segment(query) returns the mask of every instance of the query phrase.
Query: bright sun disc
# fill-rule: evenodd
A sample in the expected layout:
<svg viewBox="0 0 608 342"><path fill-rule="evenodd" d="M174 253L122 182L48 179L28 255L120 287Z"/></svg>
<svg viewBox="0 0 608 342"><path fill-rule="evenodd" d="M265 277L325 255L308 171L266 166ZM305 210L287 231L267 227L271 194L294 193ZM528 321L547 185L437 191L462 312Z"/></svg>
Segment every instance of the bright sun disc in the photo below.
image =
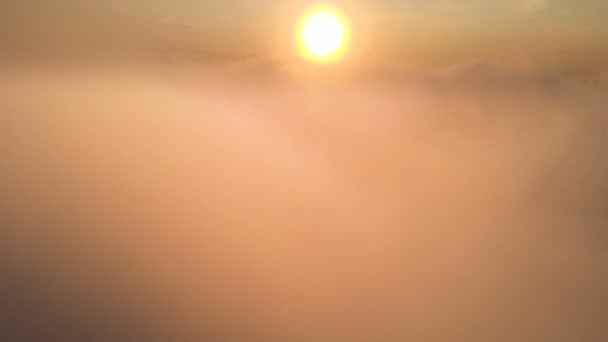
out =
<svg viewBox="0 0 608 342"><path fill-rule="evenodd" d="M318 10L305 18L299 33L299 39L305 56L320 61L327 61L337 58L345 48L348 33L345 21L338 15L327 10Z"/></svg>

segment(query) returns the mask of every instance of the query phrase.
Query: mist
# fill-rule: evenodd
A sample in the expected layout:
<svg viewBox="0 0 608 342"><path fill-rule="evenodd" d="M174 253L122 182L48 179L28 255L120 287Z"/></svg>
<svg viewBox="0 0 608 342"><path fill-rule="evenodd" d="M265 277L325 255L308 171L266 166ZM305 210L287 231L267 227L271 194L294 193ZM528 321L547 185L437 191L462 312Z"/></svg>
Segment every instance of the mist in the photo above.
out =
<svg viewBox="0 0 608 342"><path fill-rule="evenodd" d="M458 61L442 68L405 67L397 63L317 67L285 56L220 56L171 38L171 48L154 41L163 30L120 34L117 28L89 45L92 31L76 32L61 44L37 45L35 38L3 39L7 52L0 62L0 257L0 340L7 341L604 341L608 336L604 318L608 315L608 225L607 87L602 54L587 54L574 62L558 52L549 64L545 55L507 61L479 60ZM52 31L30 30L45 34L40 41L52 42Z"/></svg>
<svg viewBox="0 0 608 342"><path fill-rule="evenodd" d="M523 87L494 79L491 84L463 83L458 76L424 83L418 79L315 82L258 81L245 70L215 70L211 67L145 68L96 66L73 68L5 67L2 78L2 273L4 340L160 340L261 341L277 340L358 341L448 340L467 341L600 341L606 337L608 262L606 223L606 98L597 87L579 87L564 83Z"/></svg>

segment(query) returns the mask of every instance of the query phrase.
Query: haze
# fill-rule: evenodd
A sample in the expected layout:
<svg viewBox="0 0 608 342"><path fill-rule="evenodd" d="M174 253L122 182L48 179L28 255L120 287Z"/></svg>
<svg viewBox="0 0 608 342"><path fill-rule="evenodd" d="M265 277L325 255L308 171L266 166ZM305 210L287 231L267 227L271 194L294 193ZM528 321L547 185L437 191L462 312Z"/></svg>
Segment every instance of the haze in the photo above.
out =
<svg viewBox="0 0 608 342"><path fill-rule="evenodd" d="M353 22L353 44L341 64L318 66L298 58L292 30L308 3L257 1L104 2L9 1L0 13L0 148L3 156L0 168L0 341L376 341L603 341L607 339L608 291L608 165L605 159L608 143L607 8L602 1L337 1Z"/></svg>

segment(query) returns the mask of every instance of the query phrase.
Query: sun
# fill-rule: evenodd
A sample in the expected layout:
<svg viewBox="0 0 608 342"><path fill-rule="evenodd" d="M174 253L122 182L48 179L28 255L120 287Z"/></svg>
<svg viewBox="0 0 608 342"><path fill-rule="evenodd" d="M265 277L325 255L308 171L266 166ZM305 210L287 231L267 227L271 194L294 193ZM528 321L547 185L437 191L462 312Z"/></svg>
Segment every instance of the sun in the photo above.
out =
<svg viewBox="0 0 608 342"><path fill-rule="evenodd" d="M347 22L341 14L336 10L328 8L316 8L303 18L298 33L298 37L301 53L304 56L314 61L323 62L327 62L334 61L340 58L346 49L349 36L349 31Z"/></svg>

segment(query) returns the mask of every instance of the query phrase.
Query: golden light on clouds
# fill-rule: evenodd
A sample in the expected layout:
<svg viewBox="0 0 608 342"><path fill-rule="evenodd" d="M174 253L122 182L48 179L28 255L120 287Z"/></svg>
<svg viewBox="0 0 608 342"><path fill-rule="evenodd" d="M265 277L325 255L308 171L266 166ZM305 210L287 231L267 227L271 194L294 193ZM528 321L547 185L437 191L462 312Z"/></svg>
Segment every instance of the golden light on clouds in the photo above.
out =
<svg viewBox="0 0 608 342"><path fill-rule="evenodd" d="M316 62L331 62L339 60L343 55L347 49L350 35L348 23L346 19L338 10L327 7L317 7L309 11L303 18L298 28L297 38L300 52L304 57Z"/></svg>

